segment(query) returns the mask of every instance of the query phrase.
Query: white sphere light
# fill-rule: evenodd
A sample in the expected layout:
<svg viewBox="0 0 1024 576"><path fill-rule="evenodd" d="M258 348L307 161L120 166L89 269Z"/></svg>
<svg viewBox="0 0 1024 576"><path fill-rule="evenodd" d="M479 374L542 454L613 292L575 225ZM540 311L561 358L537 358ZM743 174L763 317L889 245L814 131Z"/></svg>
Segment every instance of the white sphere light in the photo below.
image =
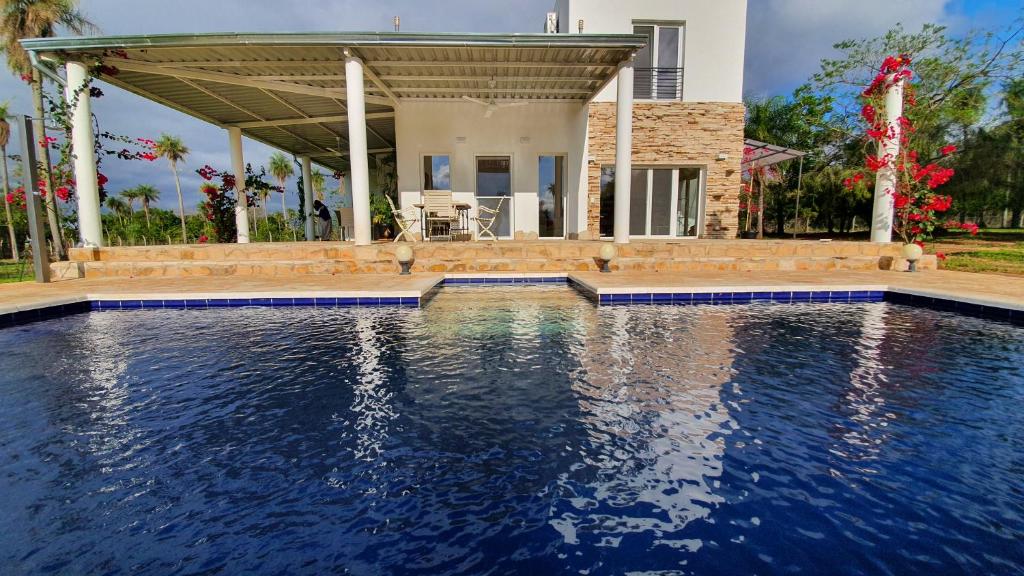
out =
<svg viewBox="0 0 1024 576"><path fill-rule="evenodd" d="M411 247L405 245L401 245L396 248L395 254L397 261L401 263L406 263L412 261L413 252Z"/></svg>
<svg viewBox="0 0 1024 576"><path fill-rule="evenodd" d="M902 254L905 259L912 261L919 260L923 254L922 248L918 244L912 243L907 243L902 248Z"/></svg>
<svg viewBox="0 0 1024 576"><path fill-rule="evenodd" d="M616 249L614 245L610 243L603 243L600 249L600 259L604 261L610 261L614 259L616 255Z"/></svg>

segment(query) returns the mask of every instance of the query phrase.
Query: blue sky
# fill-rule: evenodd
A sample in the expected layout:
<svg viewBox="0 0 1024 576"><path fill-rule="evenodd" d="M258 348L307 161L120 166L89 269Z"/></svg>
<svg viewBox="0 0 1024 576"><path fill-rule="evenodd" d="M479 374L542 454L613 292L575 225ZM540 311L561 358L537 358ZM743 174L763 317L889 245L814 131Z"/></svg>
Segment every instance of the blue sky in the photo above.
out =
<svg viewBox="0 0 1024 576"><path fill-rule="evenodd" d="M402 31L537 32L554 0L521 0L509 3L486 0L373 0L178 0L171 2L108 0L81 0L81 10L100 27L103 34L246 31L390 30L393 15L402 16ZM897 21L912 29L926 22L942 23L959 33L974 27L1001 27L1021 14L1021 0L748 0L746 64L743 84L748 95L788 93L816 70L819 58L832 54L831 45L841 39L879 35ZM198 203L200 178L192 172L204 164L228 167L227 134L222 130L104 84L106 95L93 105L103 129L130 136L154 138L164 131L181 136L192 152L182 170L182 185L189 208ZM104 168L114 192L145 182L161 189L161 206L171 208L176 204L172 177L166 163L129 162L107 159ZM11 101L14 113L30 112L30 95L26 86L6 73L0 76L0 97ZM256 165L267 161L273 150L261 144L245 140L246 160ZM287 200L293 208L298 202L293 192Z"/></svg>

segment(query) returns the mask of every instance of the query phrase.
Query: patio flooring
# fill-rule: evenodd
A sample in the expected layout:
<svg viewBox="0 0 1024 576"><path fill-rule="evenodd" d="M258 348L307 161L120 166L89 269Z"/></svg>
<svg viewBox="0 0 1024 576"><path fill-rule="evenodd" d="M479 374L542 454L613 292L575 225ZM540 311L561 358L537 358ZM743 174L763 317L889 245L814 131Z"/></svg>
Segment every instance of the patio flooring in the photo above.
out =
<svg viewBox="0 0 1024 576"><path fill-rule="evenodd" d="M647 292L676 292L804 290L887 290L1024 311L1024 278L996 275L946 271L923 271L915 274L887 271L753 271L749 272L617 272L609 274L594 272L576 272L565 274L594 294L615 294ZM241 298L354 297L421 297L441 282L446 275L438 273L419 273L408 276L389 274L340 275L334 276L312 275L276 277L114 278L82 279L43 284L29 282L0 285L0 314L92 300ZM459 276L507 277L511 274L460 274Z"/></svg>

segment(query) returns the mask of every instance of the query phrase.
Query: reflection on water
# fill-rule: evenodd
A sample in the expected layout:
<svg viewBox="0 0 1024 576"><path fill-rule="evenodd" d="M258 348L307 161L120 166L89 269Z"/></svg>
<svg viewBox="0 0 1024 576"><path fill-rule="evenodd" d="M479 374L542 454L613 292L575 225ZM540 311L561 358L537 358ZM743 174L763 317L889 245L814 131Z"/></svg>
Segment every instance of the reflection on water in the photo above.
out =
<svg viewBox="0 0 1024 576"><path fill-rule="evenodd" d="M0 462L0 573L263 572L439 573L815 573L1013 572L1024 562L1024 495L1019 491L1024 434L1018 415L1024 395L1024 335L1018 328L885 304L596 308L565 287L447 287L424 309L262 309L94 313L0 332Z"/></svg>

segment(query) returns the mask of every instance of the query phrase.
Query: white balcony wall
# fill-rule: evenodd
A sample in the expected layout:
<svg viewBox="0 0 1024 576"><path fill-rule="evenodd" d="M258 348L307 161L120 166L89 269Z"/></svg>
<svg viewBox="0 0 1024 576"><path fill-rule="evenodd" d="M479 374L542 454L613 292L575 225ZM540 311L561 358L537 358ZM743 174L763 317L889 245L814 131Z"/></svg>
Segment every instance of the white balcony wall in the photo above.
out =
<svg viewBox="0 0 1024 576"><path fill-rule="evenodd" d="M633 22L679 22L685 24L683 88L682 100L694 102L741 102L746 28L746 0L569 0L556 0L554 11L559 14L559 33L578 33L578 20L584 19L584 33L633 33ZM611 102L615 100L616 86L612 81L595 100Z"/></svg>
<svg viewBox="0 0 1024 576"><path fill-rule="evenodd" d="M577 103L531 103L525 106L497 109L490 118L484 118L485 108L478 104L463 101L443 102L410 101L403 104L396 113L396 135L398 186L402 205L406 206L419 202L423 184L422 167L424 155L449 155L451 168L451 185L456 201L464 201L476 208L476 156L510 156L513 199L513 232L538 232L538 158L543 155L564 155L567 159L566 193L567 233L582 231L586 224L586 176L585 155L587 108Z"/></svg>

